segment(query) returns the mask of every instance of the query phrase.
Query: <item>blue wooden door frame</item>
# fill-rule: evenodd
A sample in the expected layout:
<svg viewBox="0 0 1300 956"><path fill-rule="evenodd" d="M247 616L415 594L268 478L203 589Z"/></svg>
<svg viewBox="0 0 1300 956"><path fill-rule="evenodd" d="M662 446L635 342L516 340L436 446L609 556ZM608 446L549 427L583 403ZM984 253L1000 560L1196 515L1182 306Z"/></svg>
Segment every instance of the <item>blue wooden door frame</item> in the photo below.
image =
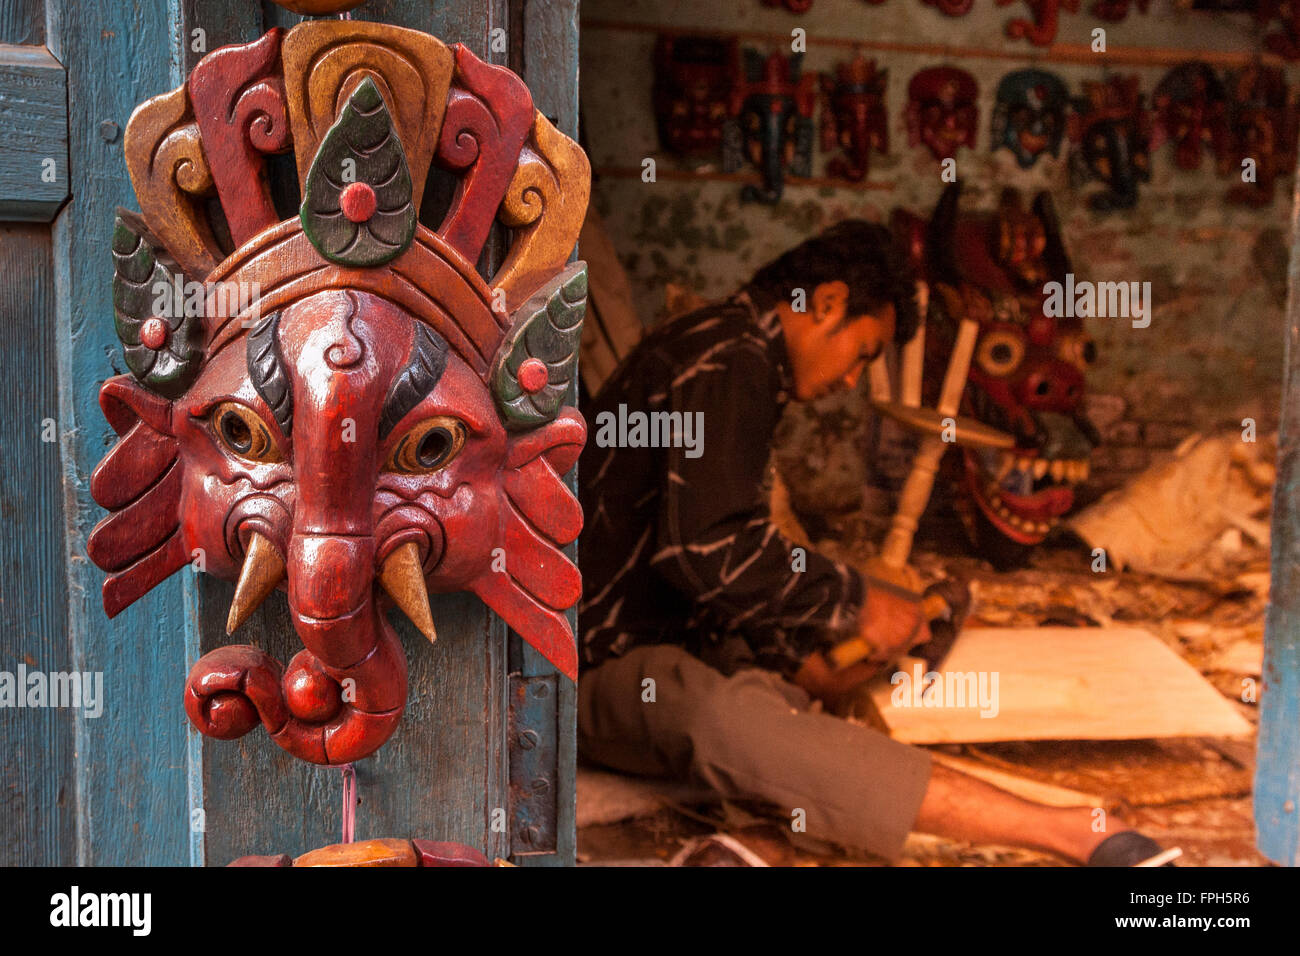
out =
<svg viewBox="0 0 1300 956"><path fill-rule="evenodd" d="M1267 619L1254 795L1258 851L1275 862L1288 866L1300 865L1300 235L1293 235L1289 266L1289 298L1286 315L1284 375L1282 390L1277 474L1273 503L1270 601Z"/></svg>
<svg viewBox="0 0 1300 956"><path fill-rule="evenodd" d="M302 18L256 0L0 0L0 40L40 47L66 72L67 202L45 190L23 218L54 218L51 226L0 224L0 260L23 281L0 295L24 340L7 353L0 412L4 491L18 535L3 544L4 567L21 571L3 586L2 670L27 659L45 669L104 673L104 713L97 718L78 711L0 712L7 803L0 827L0 863L220 865L244 853L298 852L339 839L341 788L338 771L298 764L257 731L237 742L210 741L191 730L180 703L184 676L198 655L229 641L222 626L231 588L184 570L110 622L98 599L103 575L85 558L85 538L102 513L89 496L88 477L112 438L97 402L98 385L122 366L111 317L109 239L115 207L137 208L122 157L122 130L137 103L178 86L205 49L256 38L273 25L288 26ZM411 695L403 726L380 754L359 764L358 838L393 836L462 841L524 864L570 864L574 857L574 689L472 596L440 597L434 608L442 639L432 648L401 622L411 668ZM577 134L577 0L369 0L353 16L423 30L522 71L542 109L571 137ZM253 641L286 660L295 642L280 598L258 612L247 627ZM511 773L511 730L526 726L547 741L550 764ZM510 717L511 685L554 693L549 705ZM21 216L16 203L5 213L4 164L0 160L0 220ZM57 425L57 441L39 441L46 408ZM508 811L505 832L491 826L498 808ZM546 815L549 828L538 844L537 821Z"/></svg>

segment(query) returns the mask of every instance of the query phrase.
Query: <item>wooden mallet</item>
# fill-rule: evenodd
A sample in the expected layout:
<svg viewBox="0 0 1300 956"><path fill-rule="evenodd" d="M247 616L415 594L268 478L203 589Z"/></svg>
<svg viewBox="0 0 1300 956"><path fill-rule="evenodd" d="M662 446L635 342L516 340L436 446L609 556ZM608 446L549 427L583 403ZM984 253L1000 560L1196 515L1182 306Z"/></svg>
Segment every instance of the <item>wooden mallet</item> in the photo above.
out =
<svg viewBox="0 0 1300 956"><path fill-rule="evenodd" d="M1009 449L1015 446L1014 438L971 418L957 417L979 331L979 323L971 318L962 320L935 409L920 407L925 334L924 317L929 298L925 285L919 285L917 298L921 322L914 337L904 346L900 366L900 401L893 401L885 358L882 354L871 366L872 405L881 413L923 436L901 493L897 509L879 555L869 560L865 568L869 588L874 581L901 590L921 602L926 621L947 617L951 610L941 595L922 596L923 583L918 572L907 563L918 523L929 501L939 463L950 445ZM864 638L853 638L834 647L828 657L837 670L872 656L876 649Z"/></svg>

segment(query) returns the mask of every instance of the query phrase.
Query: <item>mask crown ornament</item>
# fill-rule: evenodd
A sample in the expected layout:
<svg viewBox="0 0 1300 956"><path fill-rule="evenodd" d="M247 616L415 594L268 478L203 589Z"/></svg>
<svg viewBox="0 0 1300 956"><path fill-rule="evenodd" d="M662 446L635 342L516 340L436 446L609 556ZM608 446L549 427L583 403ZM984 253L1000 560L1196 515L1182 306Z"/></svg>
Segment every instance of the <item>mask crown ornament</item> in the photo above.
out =
<svg viewBox="0 0 1300 956"><path fill-rule="evenodd" d="M571 389L586 298L586 264L570 263L589 197L590 169L585 153L535 109L528 89L514 73L420 32L360 21L315 20L207 55L181 88L144 102L127 125L126 158L142 213L120 212L113 238L115 322L129 371L104 383L100 403L118 439L91 477L92 496L110 512L89 536L88 556L106 572L103 607L113 617L202 554L207 571L236 585L226 627L233 632L278 588L286 591L291 622L305 647L286 666L251 645L222 646L196 662L185 684L185 710L199 731L222 740L262 725L278 745L309 763L343 765L374 753L398 727L407 698L406 657L387 613L395 606L431 641L436 635L430 593L473 592L563 673L576 679L577 650L566 614L582 591L578 571L562 550L582 529L581 507L563 480L586 440L585 423L564 401ZM301 188L299 209L279 211L273 198L267 160L292 152ZM433 169L454 187L436 225L419 221L423 195ZM497 224L508 240L481 275L476 267ZM329 13L355 4L300 1L282 4L303 13ZM508 574L494 566L507 553Z"/></svg>

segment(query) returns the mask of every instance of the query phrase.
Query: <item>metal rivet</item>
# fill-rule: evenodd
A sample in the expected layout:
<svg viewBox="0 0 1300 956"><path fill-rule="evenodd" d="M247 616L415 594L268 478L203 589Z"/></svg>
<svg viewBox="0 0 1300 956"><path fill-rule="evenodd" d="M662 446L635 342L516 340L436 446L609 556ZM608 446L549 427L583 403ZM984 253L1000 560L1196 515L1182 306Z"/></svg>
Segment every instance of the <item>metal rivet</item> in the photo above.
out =
<svg viewBox="0 0 1300 956"><path fill-rule="evenodd" d="M539 736L534 730L525 730L518 733L517 738L517 743L522 749L529 750L533 749L539 741Z"/></svg>
<svg viewBox="0 0 1300 956"><path fill-rule="evenodd" d="M101 123L99 128L101 137L106 143L113 143L117 141L121 131L119 126L115 122L106 120Z"/></svg>
<svg viewBox="0 0 1300 956"><path fill-rule="evenodd" d="M533 685L533 696L537 698L546 698L549 694L549 685L540 682Z"/></svg>

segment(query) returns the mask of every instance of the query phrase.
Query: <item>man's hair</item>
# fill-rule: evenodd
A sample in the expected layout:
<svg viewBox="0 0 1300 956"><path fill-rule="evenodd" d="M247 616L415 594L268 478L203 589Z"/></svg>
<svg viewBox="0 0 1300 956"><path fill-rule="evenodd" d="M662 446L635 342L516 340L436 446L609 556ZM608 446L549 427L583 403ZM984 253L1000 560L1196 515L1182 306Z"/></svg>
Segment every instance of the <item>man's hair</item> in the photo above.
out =
<svg viewBox="0 0 1300 956"><path fill-rule="evenodd" d="M803 289L809 299L817 285L843 280L850 289L845 322L865 314L874 313L887 304L893 304L896 313L895 341L901 345L912 337L918 324L915 296L915 273L888 227L859 220L845 220L791 249L759 269L745 288L759 309L767 310L780 302L790 303L795 289Z"/></svg>

